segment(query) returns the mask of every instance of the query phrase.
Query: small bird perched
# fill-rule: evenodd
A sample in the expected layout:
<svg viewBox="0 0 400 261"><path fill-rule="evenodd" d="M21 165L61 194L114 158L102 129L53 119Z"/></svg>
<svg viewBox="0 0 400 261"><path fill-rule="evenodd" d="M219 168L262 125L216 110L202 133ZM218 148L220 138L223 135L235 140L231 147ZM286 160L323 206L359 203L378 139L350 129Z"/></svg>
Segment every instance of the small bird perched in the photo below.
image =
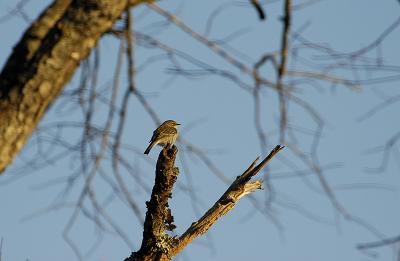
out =
<svg viewBox="0 0 400 261"><path fill-rule="evenodd" d="M168 120L163 123L154 131L149 145L145 151L144 154L149 154L150 150L157 144L166 148L171 148L174 144L175 143L178 136L177 127L179 124L173 120Z"/></svg>

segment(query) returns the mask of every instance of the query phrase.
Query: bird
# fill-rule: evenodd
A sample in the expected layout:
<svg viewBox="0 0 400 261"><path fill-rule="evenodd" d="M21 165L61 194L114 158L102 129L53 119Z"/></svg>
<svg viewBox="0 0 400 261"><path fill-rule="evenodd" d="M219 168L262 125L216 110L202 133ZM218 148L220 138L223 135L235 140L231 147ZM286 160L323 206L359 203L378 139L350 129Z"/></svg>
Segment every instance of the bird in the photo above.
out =
<svg viewBox="0 0 400 261"><path fill-rule="evenodd" d="M163 123L154 131L152 136L149 142L150 143L146 150L145 150L144 154L149 154L150 150L156 145L159 145L164 147L165 148L171 148L174 144L175 143L178 136L177 126L181 125L179 124L173 120L168 120Z"/></svg>

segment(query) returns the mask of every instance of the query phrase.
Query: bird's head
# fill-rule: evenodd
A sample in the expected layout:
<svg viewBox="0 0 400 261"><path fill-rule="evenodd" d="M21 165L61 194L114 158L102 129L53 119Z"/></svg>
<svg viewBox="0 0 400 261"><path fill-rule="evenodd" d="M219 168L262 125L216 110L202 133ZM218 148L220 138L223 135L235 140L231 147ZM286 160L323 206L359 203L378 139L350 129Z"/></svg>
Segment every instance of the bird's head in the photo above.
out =
<svg viewBox="0 0 400 261"><path fill-rule="evenodd" d="M176 127L180 125L180 124L173 120L169 120L165 121L162 125L164 125L172 127Z"/></svg>

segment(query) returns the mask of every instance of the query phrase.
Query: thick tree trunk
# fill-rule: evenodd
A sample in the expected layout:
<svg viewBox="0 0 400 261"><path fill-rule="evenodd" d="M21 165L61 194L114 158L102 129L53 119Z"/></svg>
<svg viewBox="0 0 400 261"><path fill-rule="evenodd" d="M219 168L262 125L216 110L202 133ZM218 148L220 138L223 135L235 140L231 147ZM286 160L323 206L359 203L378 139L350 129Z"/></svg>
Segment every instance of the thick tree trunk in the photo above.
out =
<svg viewBox="0 0 400 261"><path fill-rule="evenodd" d="M113 24L121 15L128 5L128 0L88 0L84 1L74 0L55 0L27 30L11 54L0 75L0 174L10 164L26 142L47 109L68 82L81 61L86 58L101 36L110 29ZM133 1L137 4L142 1Z"/></svg>

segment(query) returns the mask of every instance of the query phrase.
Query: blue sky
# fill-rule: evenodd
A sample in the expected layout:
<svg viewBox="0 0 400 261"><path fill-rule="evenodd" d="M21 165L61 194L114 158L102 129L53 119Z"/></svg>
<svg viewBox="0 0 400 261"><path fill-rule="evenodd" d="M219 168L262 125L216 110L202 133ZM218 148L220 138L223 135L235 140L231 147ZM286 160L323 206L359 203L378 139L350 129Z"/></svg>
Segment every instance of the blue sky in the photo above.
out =
<svg viewBox="0 0 400 261"><path fill-rule="evenodd" d="M249 199L244 199L226 216L213 226L207 235L197 239L179 256L179 260L242 260L246 259L287 261L374 260L392 260L398 248L382 247L364 254L355 248L358 243L374 241L378 238L361 225L347 220L332 206L315 175L293 156L289 149L285 149L271 164L270 168L275 195L269 214L278 220L279 226L255 208ZM318 149L318 160L322 166L335 166L323 172L338 200L351 214L374 226L383 234L390 237L400 234L399 187L399 158L391 154L386 170L380 173L367 171L380 165L383 153L367 153L372 149L382 145L399 130L398 111L399 104L390 105L365 120L357 120L386 98L398 94L398 80L381 84L361 84L361 91L355 92L343 86L320 82L316 85L302 84L296 91L297 95L311 104L323 118L325 124ZM184 138L203 149L224 174L231 179L238 175L259 155L263 155L253 123L253 97L233 82L217 76L185 78L172 76L169 62L164 60L153 64L137 74L137 87L148 100L162 120L174 119L181 123ZM79 158L72 156L37 171L28 168L17 171L36 150L33 137L23 153L0 179L0 202L1 210L0 235L3 239L2 260L76 260L74 253L62 238L62 232L73 212L73 208L62 208L27 220L24 218L50 205L64 188L62 183L43 187L46 182L68 176L77 168ZM301 34L308 40L346 53L357 50L369 44L399 17L400 4L396 1L340 0L324 1L293 13L293 32L306 28ZM282 1L264 5L269 19L261 23L247 1L163 1L159 5L176 14L197 32L204 34L208 16L222 3L230 4L215 19L209 38L216 41L239 30L244 33L228 43L236 56L251 67L261 55L279 50L280 41ZM178 235L215 202L227 187L197 157L185 156L191 171L186 173L181 159L176 162L182 173L170 204L174 215ZM114 233L100 233L93 223L81 214L70 235L85 255L101 234L102 240L94 251L85 256L85 260L122 260L139 247L142 231L137 219L121 200L114 199L106 209L130 237L134 248L130 248ZM163 28L164 19L144 6L134 10L134 28L213 66L231 71L246 82L252 84L251 78L245 76L218 56L174 26ZM155 126L136 98L131 98L123 141L138 151L143 152ZM269 135L269 150L278 143L279 113L276 92L266 89L261 92L262 102L263 127ZM28 24L17 16L1 23L0 62L2 66ZM292 103L289 109L289 123L304 132L297 134L300 146L308 153L316 126L309 115ZM117 54L118 42L108 35L100 43L101 61L99 85L104 86L112 80ZM40 126L57 122L82 120L82 115L74 103L63 97L53 105ZM124 152L145 184L151 188L158 148L150 153L150 161L131 151ZM379 51L388 65L399 66L400 55L398 51L399 33L398 28L384 40ZM143 211L149 192L142 189L125 173L121 173ZM385 73L364 73L355 76L344 70L336 70L331 73L340 77L368 79L399 74L398 70ZM138 68L149 57L162 53L156 49L139 44L135 51ZM30 1L23 9L33 20L50 1ZM96 193L101 201L106 201L111 189L99 178L95 183ZM293 171L284 164L284 158L291 159L306 176L292 178L283 178ZM330 61L320 57L321 53L308 51L301 54L317 63L326 64ZM14 7L15 1L0 1L0 16L5 14ZM73 141L80 137L81 130L67 131L63 135L64 141ZM77 183L67 200L76 200L82 188L82 183ZM95 122L104 122L104 107L99 102ZM269 190L255 192L254 197L262 203L266 201ZM289 68L307 70L306 66L290 58ZM195 206L185 191L189 186L199 200ZM65 90L73 90L79 83L79 72ZM198 69L191 64L181 62L187 69ZM126 77L122 73L121 88L126 85ZM371 59L376 57L377 51L366 54ZM266 67L263 71L267 77L273 77Z"/></svg>

